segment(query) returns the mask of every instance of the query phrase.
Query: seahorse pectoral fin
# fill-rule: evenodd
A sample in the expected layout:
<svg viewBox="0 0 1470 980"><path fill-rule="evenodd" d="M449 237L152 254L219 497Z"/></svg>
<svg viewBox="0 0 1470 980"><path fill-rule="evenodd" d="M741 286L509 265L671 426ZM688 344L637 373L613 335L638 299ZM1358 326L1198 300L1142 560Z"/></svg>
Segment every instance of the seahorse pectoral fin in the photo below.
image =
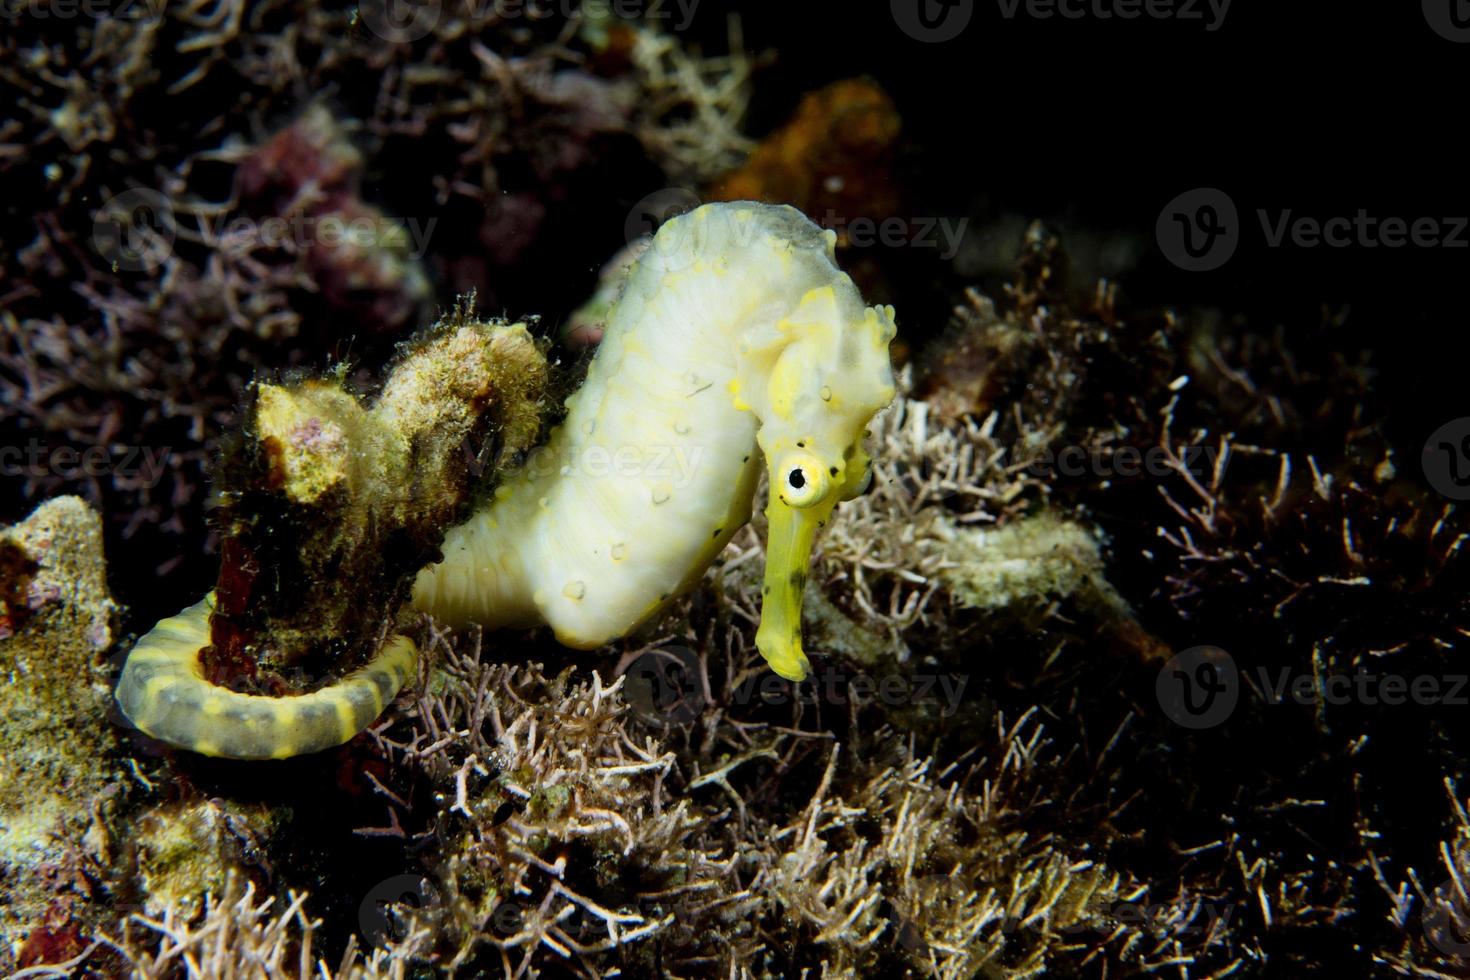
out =
<svg viewBox="0 0 1470 980"><path fill-rule="evenodd" d="M774 672L788 680L801 681L809 674L810 666L801 643L801 620L802 600L812 548L817 530L831 514L832 504L801 508L791 507L774 496L766 511L769 527L761 616L756 636L757 647Z"/></svg>

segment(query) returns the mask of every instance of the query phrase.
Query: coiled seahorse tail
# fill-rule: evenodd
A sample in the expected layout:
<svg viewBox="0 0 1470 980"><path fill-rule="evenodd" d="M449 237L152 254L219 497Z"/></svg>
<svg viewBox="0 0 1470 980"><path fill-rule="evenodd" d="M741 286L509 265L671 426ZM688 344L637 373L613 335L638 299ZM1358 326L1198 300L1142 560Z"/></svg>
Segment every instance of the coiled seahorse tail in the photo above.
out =
<svg viewBox="0 0 1470 980"><path fill-rule="evenodd" d="M323 750L347 742L373 722L402 687L413 668L417 656L413 642L395 634L369 664L326 687L298 697L269 697L239 693L209 683L203 676L199 653L209 642L209 616L213 609L213 593L206 599L155 626L131 651L116 687L116 699L126 718L146 734L205 755L246 760L281 758Z"/></svg>

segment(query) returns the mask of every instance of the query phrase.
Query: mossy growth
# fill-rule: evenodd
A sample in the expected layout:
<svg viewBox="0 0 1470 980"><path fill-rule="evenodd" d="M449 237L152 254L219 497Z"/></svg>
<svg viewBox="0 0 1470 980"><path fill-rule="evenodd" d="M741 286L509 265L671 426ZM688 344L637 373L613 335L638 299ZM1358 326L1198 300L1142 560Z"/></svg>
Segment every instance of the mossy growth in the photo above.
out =
<svg viewBox="0 0 1470 980"><path fill-rule="evenodd" d="M1096 535L1081 524L1045 511L996 528L964 527L943 520L937 529L948 562L939 573L962 605L982 609L1042 609L1060 597L1073 597L1087 605L1109 608L1127 616L1126 606L1104 576L1104 565Z"/></svg>
<svg viewBox="0 0 1470 980"><path fill-rule="evenodd" d="M414 572L435 557L442 535L470 500L475 473L489 468L496 455L516 454L531 446L540 430L547 373L545 355L523 324L478 321L464 304L403 350L371 404L346 388L341 370L331 377L256 384L244 428L227 452L220 476L218 524L225 539L212 646L205 659L213 680L276 694L303 689L370 654L381 631L408 594Z"/></svg>
<svg viewBox="0 0 1470 980"><path fill-rule="evenodd" d="M136 867L148 915L157 915L170 908L191 918L205 908L206 896L224 894L229 876L236 871L241 855L243 838L255 834L268 834L275 821L269 808L259 804L252 805L220 800L193 800L185 803L165 804L150 808L138 818L134 835Z"/></svg>
<svg viewBox="0 0 1470 980"><path fill-rule="evenodd" d="M41 505L22 523L0 530L0 554L6 556L0 575L10 625L0 643L0 821L0 876L5 883L0 909L0 935L39 920L48 898L41 881L74 857L68 848L81 840L105 850L105 818L110 807L108 786L119 777L110 751L116 739L106 716L109 693L102 656L112 643L112 621L116 611L106 589L100 517L79 497L61 497Z"/></svg>

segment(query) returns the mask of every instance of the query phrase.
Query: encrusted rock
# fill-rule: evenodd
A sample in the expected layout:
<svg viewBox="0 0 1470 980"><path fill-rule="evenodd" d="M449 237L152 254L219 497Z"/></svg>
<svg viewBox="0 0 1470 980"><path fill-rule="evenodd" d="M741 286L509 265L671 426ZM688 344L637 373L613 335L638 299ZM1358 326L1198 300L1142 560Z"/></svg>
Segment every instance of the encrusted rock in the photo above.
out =
<svg viewBox="0 0 1470 980"><path fill-rule="evenodd" d="M39 921L54 891L67 889L65 869L74 866L82 845L96 853L106 851L109 836L101 821L117 768L109 753L116 741L107 716L109 690L102 655L112 643L115 605L107 592L100 517L78 497L61 497L42 504L22 523L0 530L0 693L0 869L5 885L5 899L0 904L0 933L13 940L20 925Z"/></svg>

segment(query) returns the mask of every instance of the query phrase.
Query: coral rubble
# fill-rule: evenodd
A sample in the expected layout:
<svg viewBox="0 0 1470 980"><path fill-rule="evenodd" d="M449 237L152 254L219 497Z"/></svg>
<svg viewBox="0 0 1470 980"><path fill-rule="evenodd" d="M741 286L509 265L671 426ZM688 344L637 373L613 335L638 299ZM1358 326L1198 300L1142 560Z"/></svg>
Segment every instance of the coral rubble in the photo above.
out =
<svg viewBox="0 0 1470 980"><path fill-rule="evenodd" d="M0 668L7 679L0 692L4 730L0 737L0 869L5 885L5 900L0 905L0 933L12 938L51 913L66 922L71 904L83 902L92 889L86 871L109 860L112 817L121 765L115 753L115 732L108 718L109 676L103 657L112 642L115 610L106 588L100 517L77 497L61 497L45 503L21 524L0 530L0 578L4 592L4 638L0 640Z"/></svg>
<svg viewBox="0 0 1470 980"><path fill-rule="evenodd" d="M369 408L334 379L258 384L243 433L229 446L221 473L219 526L225 542L206 668L217 683L271 673L305 665L324 671L366 656L406 595L413 575L436 554L444 530L458 517L474 489L471 449L486 463L527 450L541 429L546 358L523 324L479 323L463 307L405 349Z"/></svg>

